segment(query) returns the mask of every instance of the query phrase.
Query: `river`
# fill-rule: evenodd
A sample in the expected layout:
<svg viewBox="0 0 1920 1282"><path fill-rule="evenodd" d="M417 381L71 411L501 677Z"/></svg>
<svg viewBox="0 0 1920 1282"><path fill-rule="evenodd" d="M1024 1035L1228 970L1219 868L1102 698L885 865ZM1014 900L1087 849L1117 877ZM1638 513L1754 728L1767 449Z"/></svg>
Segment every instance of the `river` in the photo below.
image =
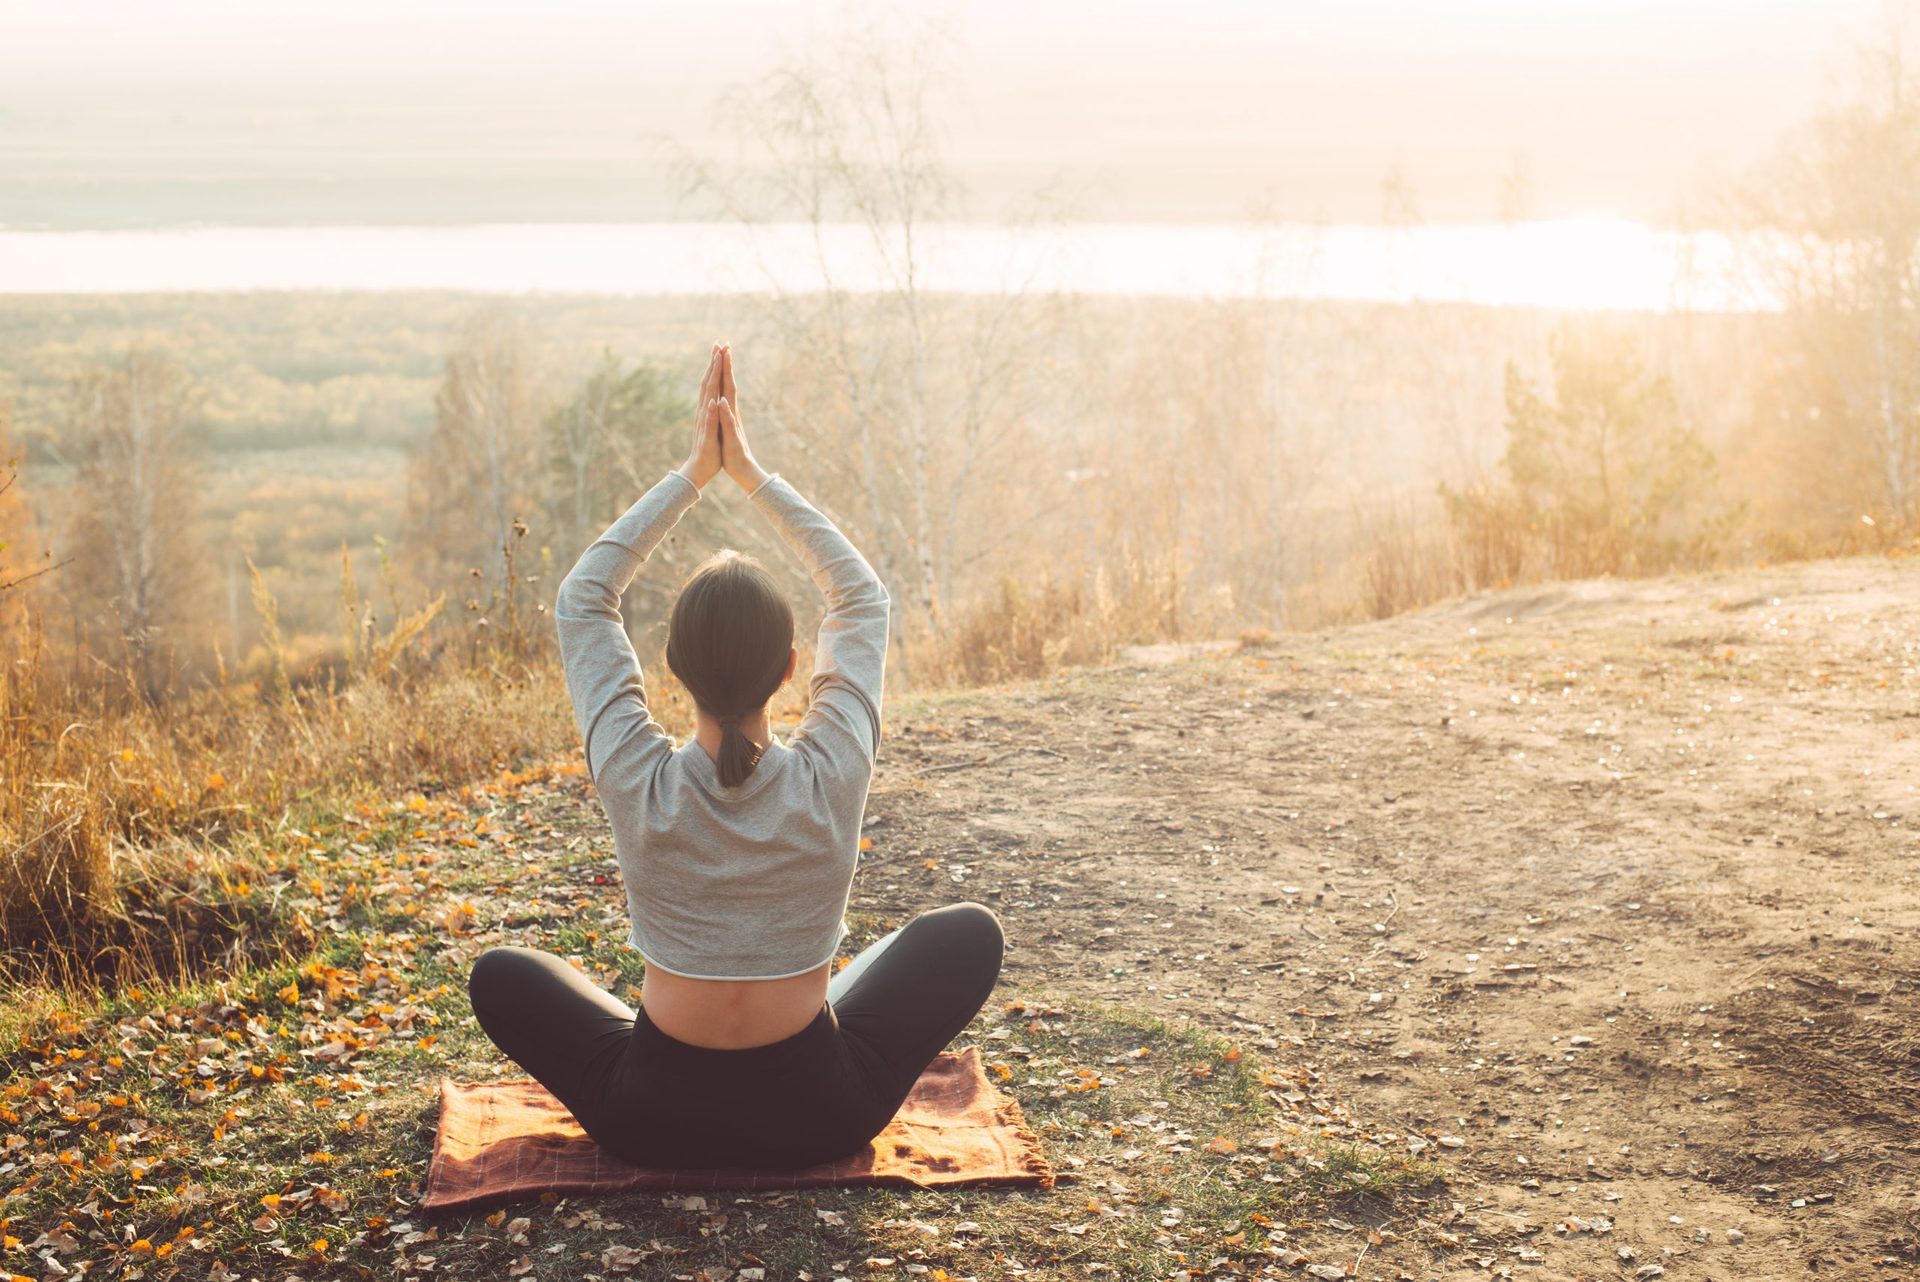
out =
<svg viewBox="0 0 1920 1282"><path fill-rule="evenodd" d="M200 226L102 231L0 230L0 294L99 294L168 292L449 290L495 294L574 293L617 295L757 294L837 288L860 293L898 288L909 276L920 290L981 294L1021 291L1180 297L1333 299L1390 302L1433 300L1575 309L1743 311L1770 306L1764 292L1743 279L1737 242L1721 232L1683 233L1607 217L1480 225L1416 226L1095 223L1027 225L947 223L919 225L911 242L896 228L880 234L860 225L666 223L433 226Z"/></svg>

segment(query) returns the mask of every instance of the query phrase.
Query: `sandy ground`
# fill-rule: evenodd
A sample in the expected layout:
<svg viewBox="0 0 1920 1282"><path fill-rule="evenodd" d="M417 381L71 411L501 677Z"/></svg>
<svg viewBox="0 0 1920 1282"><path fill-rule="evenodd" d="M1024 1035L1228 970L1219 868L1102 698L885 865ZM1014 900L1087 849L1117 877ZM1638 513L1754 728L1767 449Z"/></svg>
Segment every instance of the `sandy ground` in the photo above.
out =
<svg viewBox="0 0 1920 1282"><path fill-rule="evenodd" d="M1276 1065L1304 1067L1376 1129L1464 1140L1439 1150L1466 1216L1451 1227L1411 1224L1363 1257L1361 1277L1731 1278L1900 1276L1920 1269L1920 565L1859 560L1670 580L1560 585L1467 600L1385 622L1183 658L1148 651L1117 667L1033 686L964 694L891 713L868 820L874 847L855 888L855 909L889 919L961 897L993 904L1009 926L1008 979L1187 1017L1259 1043Z"/></svg>

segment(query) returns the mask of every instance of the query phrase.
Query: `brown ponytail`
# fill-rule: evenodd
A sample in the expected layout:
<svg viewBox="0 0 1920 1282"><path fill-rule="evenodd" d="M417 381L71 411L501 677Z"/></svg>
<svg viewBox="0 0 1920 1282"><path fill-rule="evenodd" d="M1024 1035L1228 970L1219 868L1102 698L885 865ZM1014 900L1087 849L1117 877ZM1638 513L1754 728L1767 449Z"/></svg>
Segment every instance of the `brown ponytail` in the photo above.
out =
<svg viewBox="0 0 1920 1282"><path fill-rule="evenodd" d="M684 585L668 619L667 665L692 695L700 710L720 721L722 733L717 765L721 785L733 788L747 779L763 751L741 729L742 720L758 713L785 680L795 626L791 609L766 570L755 559L727 550L698 567Z"/></svg>

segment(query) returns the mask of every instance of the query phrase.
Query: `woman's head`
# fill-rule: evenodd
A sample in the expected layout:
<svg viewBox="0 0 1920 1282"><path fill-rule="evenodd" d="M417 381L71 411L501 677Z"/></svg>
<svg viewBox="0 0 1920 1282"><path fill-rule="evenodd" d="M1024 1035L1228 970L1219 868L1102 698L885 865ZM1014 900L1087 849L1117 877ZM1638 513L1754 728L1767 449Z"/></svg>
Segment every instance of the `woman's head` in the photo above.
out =
<svg viewBox="0 0 1920 1282"><path fill-rule="evenodd" d="M758 760L759 750L741 729L741 722L756 715L788 677L793 657L794 621L792 611L767 571L753 558L729 551L718 554L696 569L686 582L670 613L666 661L671 671L691 693L700 711L722 723L722 735L717 764L721 783L731 788L745 780Z"/></svg>

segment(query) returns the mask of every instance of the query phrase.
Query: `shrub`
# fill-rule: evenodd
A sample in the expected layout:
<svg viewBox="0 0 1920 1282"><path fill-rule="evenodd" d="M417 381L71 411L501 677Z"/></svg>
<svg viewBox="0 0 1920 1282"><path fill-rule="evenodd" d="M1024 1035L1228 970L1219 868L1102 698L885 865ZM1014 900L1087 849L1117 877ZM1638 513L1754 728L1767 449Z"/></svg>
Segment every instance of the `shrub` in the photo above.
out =
<svg viewBox="0 0 1920 1282"><path fill-rule="evenodd" d="M1544 397L1510 364L1506 384L1507 444L1499 482L1442 492L1470 580L1479 585L1509 581L1526 570L1551 577L1580 577L1599 574L1651 574L1712 561L1735 514L1711 508L1715 460L1694 427L1682 418L1670 379L1647 369L1629 338L1608 330L1582 333L1563 326L1552 338L1553 397Z"/></svg>

